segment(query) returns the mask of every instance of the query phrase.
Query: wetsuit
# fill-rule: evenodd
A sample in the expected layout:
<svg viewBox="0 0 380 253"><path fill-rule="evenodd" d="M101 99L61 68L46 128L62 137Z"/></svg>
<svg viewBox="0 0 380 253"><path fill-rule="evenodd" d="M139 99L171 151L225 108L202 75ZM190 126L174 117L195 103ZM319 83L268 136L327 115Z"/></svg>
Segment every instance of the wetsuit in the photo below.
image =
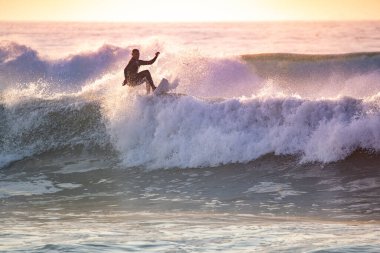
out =
<svg viewBox="0 0 380 253"><path fill-rule="evenodd" d="M143 82L147 82L154 90L155 88L150 72L147 70L143 70L145 71L138 72L139 67L142 65L149 65L153 64L156 60L158 56L155 56L152 60L148 61L141 60L131 59L126 67L125 66L124 73L125 79L123 83L123 85L127 84L130 86L136 86L142 84Z"/></svg>

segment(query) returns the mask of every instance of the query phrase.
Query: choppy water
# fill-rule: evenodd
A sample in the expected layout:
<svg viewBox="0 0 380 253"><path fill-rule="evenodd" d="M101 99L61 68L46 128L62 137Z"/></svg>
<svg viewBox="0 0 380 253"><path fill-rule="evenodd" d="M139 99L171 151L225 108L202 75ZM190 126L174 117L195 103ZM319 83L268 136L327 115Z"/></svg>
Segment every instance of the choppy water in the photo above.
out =
<svg viewBox="0 0 380 253"><path fill-rule="evenodd" d="M380 78L380 42L376 32L380 30L380 22L340 23L278 23L212 24L138 24L0 23L0 180L0 252L120 252L131 251L154 252L254 252L375 252L379 249L380 183ZM158 62L149 68L156 83L162 78L179 79L179 85L166 96L145 96L143 87L134 89L122 87L123 69L128 61L131 48L139 47L143 58L150 58L157 50L162 52Z"/></svg>

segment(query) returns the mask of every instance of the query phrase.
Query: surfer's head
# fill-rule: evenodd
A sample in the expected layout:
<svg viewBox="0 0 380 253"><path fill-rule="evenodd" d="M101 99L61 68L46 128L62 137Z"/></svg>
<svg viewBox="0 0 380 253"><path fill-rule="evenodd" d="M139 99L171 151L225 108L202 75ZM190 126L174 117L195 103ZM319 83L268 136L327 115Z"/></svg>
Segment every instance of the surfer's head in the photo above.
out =
<svg viewBox="0 0 380 253"><path fill-rule="evenodd" d="M138 49L133 49L132 52L132 57L135 59L139 59L140 54Z"/></svg>

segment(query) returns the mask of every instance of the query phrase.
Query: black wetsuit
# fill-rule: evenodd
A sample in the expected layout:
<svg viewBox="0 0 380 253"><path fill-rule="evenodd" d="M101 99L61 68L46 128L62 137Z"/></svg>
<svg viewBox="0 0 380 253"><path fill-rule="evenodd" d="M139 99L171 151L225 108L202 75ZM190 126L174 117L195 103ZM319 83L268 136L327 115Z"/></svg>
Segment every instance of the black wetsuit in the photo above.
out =
<svg viewBox="0 0 380 253"><path fill-rule="evenodd" d="M147 70L143 70L145 71L138 72L139 67L142 65L149 65L153 64L156 60L158 56L155 56L152 60L148 61L141 60L131 59L126 67L125 66L124 73L125 79L123 85L127 84L130 86L136 86L141 84L144 82L148 82L152 88L155 88L150 72Z"/></svg>

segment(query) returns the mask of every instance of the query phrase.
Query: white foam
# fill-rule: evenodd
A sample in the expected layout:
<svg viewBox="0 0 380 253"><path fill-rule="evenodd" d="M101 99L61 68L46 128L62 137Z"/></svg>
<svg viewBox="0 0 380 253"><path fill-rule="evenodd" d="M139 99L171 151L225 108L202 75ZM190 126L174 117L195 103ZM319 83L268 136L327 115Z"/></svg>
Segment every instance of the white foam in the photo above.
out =
<svg viewBox="0 0 380 253"><path fill-rule="evenodd" d="M352 181L346 184L349 192L353 192L365 190L371 190L375 189L379 187L379 180L375 178L366 178L364 179L360 179Z"/></svg>
<svg viewBox="0 0 380 253"><path fill-rule="evenodd" d="M120 152L126 166L144 166L149 168L214 166L222 164L251 161L262 155L270 153L292 155L300 155L304 162L312 161L329 162L343 159L349 155L358 148L369 149L380 151L380 135L377 130L380 126L380 114L372 108L372 102L345 98L334 100L307 100L289 97L281 98L272 98L228 99L217 102L198 99L190 96L173 98L144 97L138 96L127 103L113 103L113 113L109 119L108 130L112 137L115 145ZM367 111L370 106L372 111Z"/></svg>
<svg viewBox="0 0 380 253"><path fill-rule="evenodd" d="M60 183L55 185L57 186L57 187L65 189L73 189L78 188L82 186L81 184L67 183Z"/></svg>
<svg viewBox="0 0 380 253"><path fill-rule="evenodd" d="M14 181L0 182L0 198L10 197L15 196L24 196L39 195L49 193L54 193L60 191L60 189L56 188L50 181L41 179L37 179L30 182Z"/></svg>
<svg viewBox="0 0 380 253"><path fill-rule="evenodd" d="M273 194L277 196L276 199L282 199L288 196L295 196L303 194L304 192L292 190L292 188L290 184L277 183L271 182L261 182L258 184L253 186L243 193L268 193Z"/></svg>

